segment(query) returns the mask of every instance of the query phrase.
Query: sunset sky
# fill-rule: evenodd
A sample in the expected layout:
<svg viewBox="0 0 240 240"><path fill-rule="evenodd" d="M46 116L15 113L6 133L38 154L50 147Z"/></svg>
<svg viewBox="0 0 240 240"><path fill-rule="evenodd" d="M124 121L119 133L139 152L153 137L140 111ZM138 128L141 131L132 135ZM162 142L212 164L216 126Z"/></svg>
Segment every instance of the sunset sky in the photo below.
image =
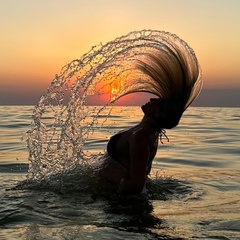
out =
<svg viewBox="0 0 240 240"><path fill-rule="evenodd" d="M36 104L40 96L45 93L47 86L64 65L74 59L80 58L85 53L90 50L92 46L110 41L131 31L144 29L163 30L176 34L183 39L194 49L202 68L204 83L204 88L197 103L204 106L240 106L240 0L234 0L118 0L34 0L0 0L0 27L1 31L0 40L0 104Z"/></svg>

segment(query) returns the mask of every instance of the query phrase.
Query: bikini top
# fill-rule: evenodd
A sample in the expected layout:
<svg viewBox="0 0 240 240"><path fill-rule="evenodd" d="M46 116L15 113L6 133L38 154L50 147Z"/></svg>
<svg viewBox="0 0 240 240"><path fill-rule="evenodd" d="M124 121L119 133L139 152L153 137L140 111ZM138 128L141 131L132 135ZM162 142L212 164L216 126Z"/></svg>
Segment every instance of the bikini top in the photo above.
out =
<svg viewBox="0 0 240 240"><path fill-rule="evenodd" d="M125 164L120 161L119 160L116 148L117 148L117 143L122 135L128 131L130 129L125 129L127 130L123 130L112 136L109 141L107 145L107 152L109 156L123 166L127 169L129 169L129 167L125 165ZM153 160L149 160L150 163Z"/></svg>
<svg viewBox="0 0 240 240"><path fill-rule="evenodd" d="M110 157L116 160L118 159L118 155L116 149L117 143L121 136L127 131L129 130L123 130L121 131L110 138L110 139L107 145L107 152Z"/></svg>

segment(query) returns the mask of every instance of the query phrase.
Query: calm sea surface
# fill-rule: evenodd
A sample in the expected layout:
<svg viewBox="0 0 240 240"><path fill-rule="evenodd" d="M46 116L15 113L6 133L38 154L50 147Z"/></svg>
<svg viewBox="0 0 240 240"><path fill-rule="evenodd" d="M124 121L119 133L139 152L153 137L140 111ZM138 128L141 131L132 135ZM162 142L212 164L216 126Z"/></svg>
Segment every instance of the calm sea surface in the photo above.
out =
<svg viewBox="0 0 240 240"><path fill-rule="evenodd" d="M178 127L166 132L170 142L163 138L163 144L159 143L159 149L153 165L151 177L151 193L146 193L142 196L124 197L114 195L102 196L97 189L85 191L68 191L58 192L46 187L37 189L16 189L15 186L26 179L28 168L28 151L25 142L21 140L30 126L33 106L0 106L0 239L112 239L240 239L240 108L189 108L185 113ZM95 153L103 151L110 136L120 130L135 125L141 118L142 114L139 107L115 107L109 119L110 125L102 129L98 129L89 139L87 149ZM73 183L80 186L84 184L82 180L75 178ZM69 178L61 178L62 184L67 186L64 181L73 181Z"/></svg>

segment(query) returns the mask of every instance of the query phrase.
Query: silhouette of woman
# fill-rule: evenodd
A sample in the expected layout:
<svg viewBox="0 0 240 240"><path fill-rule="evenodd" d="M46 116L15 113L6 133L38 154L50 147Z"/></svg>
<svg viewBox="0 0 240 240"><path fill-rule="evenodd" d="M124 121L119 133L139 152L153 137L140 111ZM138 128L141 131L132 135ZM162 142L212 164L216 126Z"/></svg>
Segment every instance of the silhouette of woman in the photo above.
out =
<svg viewBox="0 0 240 240"><path fill-rule="evenodd" d="M103 162L99 172L101 177L107 185L110 188L121 193L132 194L141 193L144 188L147 177L151 170L152 163L157 151L159 137L164 133L164 129L170 129L177 126L183 113L187 108L199 94L202 86L202 82L199 64L193 52L181 47L184 45L170 45L166 42L161 49L150 53L143 53L143 58L137 61L136 66L140 73L149 79L149 83L150 88L141 91L150 92L154 94L159 98L153 98L147 103L141 107L144 114L143 118L139 124L127 130L118 133L110 138L107 147L107 151L103 158Z"/></svg>

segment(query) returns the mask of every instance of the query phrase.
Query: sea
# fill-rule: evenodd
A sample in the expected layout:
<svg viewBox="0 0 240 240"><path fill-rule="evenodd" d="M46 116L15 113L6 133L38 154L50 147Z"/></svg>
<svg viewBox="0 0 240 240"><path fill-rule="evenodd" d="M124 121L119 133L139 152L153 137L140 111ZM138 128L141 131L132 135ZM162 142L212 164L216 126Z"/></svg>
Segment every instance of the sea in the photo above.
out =
<svg viewBox="0 0 240 240"><path fill-rule="evenodd" d="M158 239L216 239L221 240L240 239L240 108L233 108L189 107L185 112L179 124L176 128L166 131L167 138L163 136L159 143L158 150L149 179L148 187L142 194L133 196L125 196L114 193L105 193L95 180L90 184L91 176L83 176L71 173L60 173L52 179L50 175L44 180L50 184L23 185L29 176L29 151L25 136L31 127L34 106L0 106L0 240L73 239L107 239L112 240L129 239L133 240ZM142 114L140 107L136 106L115 106L106 118L111 118L111 123L108 127L96 129L86 144L89 151L96 154L104 152L110 136L119 131L135 125L141 120ZM92 175L91 171L85 171L85 175ZM53 188L51 184L53 182L59 188Z"/></svg>

